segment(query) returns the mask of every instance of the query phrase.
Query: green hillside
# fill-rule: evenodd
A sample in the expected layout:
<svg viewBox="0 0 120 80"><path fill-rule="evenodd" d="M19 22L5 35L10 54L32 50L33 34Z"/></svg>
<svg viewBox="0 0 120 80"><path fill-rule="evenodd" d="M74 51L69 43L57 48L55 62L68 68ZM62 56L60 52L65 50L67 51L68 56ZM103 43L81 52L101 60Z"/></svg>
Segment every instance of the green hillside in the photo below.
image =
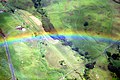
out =
<svg viewBox="0 0 120 80"><path fill-rule="evenodd" d="M13 74L15 76L15 80L119 80L120 70L120 15L119 17L120 12L119 8L120 4L115 2L112 0L9 0L5 2L1 0L0 5L0 80L14 80ZM11 63L10 61L11 58Z"/></svg>

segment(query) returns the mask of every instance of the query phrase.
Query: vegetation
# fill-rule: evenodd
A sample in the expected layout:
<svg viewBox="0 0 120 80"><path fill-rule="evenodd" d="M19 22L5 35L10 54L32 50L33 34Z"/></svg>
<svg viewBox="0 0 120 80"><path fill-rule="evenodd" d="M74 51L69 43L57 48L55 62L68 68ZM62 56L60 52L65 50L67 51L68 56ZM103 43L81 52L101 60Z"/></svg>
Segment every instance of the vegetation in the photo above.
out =
<svg viewBox="0 0 120 80"><path fill-rule="evenodd" d="M38 79L43 80L56 80L61 79L70 80L68 79L77 80L105 80L103 79L110 80L119 80L120 71L120 47L119 43L114 44L110 46L113 42L112 38L119 38L119 15L118 5L114 5L116 4L110 0L72 0L10 0L6 3L0 3L0 10L6 10L6 12L0 13L0 29L2 29L8 39L5 40L9 40L9 38L18 36L20 39L12 42L9 44L9 48L13 66L15 71L15 75L18 80L34 80ZM2 43L5 41L0 36L0 73L1 71L0 79L9 80L11 76L8 65L7 59L3 45ZM111 41L100 37L101 41L97 37L105 35L114 35L114 37L111 37ZM21 26L27 30L25 31L16 30L16 26ZM69 36L63 35L59 35L59 32L63 34L68 32L74 33L73 35ZM95 34L95 37L92 37L91 34ZM42 25L38 19L38 18L42 21ZM26 37L23 38L24 35L30 35ZM78 34L75 37L74 34ZM6 6L2 5L6 4ZM84 35L80 33L86 34Z"/></svg>
<svg viewBox="0 0 120 80"><path fill-rule="evenodd" d="M112 24L112 14L111 7L108 3L108 0L104 1L93 0L89 1L81 1L77 0L75 1L64 1L57 3L52 4L52 2L50 6L52 7L47 6L47 7L44 8L47 10L47 11L51 21L56 28L56 29L60 30L61 29L65 30L67 28L68 30L68 28L72 29L76 31L82 31L86 29L88 31L95 31L97 33L109 33L111 32ZM88 26L84 26L85 21L86 22L90 24ZM98 11L99 9L99 13Z"/></svg>
<svg viewBox="0 0 120 80"><path fill-rule="evenodd" d="M33 12L34 8L33 5L32 0L27 0L23 1L19 0L9 0L8 3L9 5L16 8L30 11L30 8Z"/></svg>
<svg viewBox="0 0 120 80"><path fill-rule="evenodd" d="M5 48L4 47L0 47L0 73L1 71L0 79L2 79L6 80L11 78L11 76L8 63L6 62L8 61L5 53Z"/></svg>
<svg viewBox="0 0 120 80"><path fill-rule="evenodd" d="M110 53L113 51L109 52L109 51L106 52L108 59L109 65L108 63L108 68L111 72L115 73L118 78L120 74L119 71L120 73L120 58L119 49L119 45L114 46L116 47L112 47L114 48L110 50L115 50L115 52L114 53Z"/></svg>

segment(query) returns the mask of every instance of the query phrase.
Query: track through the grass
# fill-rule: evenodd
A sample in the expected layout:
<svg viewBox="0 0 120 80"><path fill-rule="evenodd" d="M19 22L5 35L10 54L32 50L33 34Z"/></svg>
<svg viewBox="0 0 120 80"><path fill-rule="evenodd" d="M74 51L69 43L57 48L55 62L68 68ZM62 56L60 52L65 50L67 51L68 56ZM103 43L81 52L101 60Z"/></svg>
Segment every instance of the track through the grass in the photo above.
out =
<svg viewBox="0 0 120 80"><path fill-rule="evenodd" d="M16 80L14 70L13 65L11 59L10 53L7 42L5 37L1 35L4 40L4 45L5 43L4 47L5 45L6 54L8 61L8 63L10 70L12 78L12 80Z"/></svg>

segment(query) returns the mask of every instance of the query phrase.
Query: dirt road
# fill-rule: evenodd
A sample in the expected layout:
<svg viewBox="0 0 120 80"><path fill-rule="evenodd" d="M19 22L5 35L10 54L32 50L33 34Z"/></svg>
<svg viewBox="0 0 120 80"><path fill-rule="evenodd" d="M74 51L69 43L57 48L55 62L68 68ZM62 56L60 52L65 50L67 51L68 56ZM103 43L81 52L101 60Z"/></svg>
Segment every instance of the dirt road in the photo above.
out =
<svg viewBox="0 0 120 80"><path fill-rule="evenodd" d="M10 53L7 42L5 37L1 35L4 40L4 45L5 43L4 47L5 45L6 54L8 61L9 68L11 73L12 79L12 80L16 80L14 70L13 65L11 59Z"/></svg>

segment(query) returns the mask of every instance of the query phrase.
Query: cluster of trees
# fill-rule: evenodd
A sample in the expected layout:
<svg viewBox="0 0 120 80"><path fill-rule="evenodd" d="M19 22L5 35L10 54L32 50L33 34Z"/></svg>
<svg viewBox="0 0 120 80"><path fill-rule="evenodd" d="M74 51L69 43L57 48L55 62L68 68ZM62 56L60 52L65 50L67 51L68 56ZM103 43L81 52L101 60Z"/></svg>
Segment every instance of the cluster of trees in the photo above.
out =
<svg viewBox="0 0 120 80"><path fill-rule="evenodd" d="M96 61L94 62L92 62L85 65L85 67L86 67L84 71L84 75L83 75L86 80L91 80L91 78L89 76L89 71L94 68L94 67L96 63Z"/></svg>
<svg viewBox="0 0 120 80"><path fill-rule="evenodd" d="M120 51L119 46L120 46L119 44L117 49L118 51L116 53L112 53L108 51L106 51L106 52L108 59L109 64L108 65L108 70L109 70L117 75L117 77L119 77L120 79L120 54L119 49Z"/></svg>
<svg viewBox="0 0 120 80"><path fill-rule="evenodd" d="M94 63L89 63L84 66L89 69L93 69L96 63L97 62L92 62Z"/></svg>
<svg viewBox="0 0 120 80"><path fill-rule="evenodd" d="M50 19L46 16L42 16L42 25L45 31L53 34L57 34L57 32L53 25L50 21ZM54 39L54 38L53 37L53 39Z"/></svg>
<svg viewBox="0 0 120 80"><path fill-rule="evenodd" d="M79 55L84 56L84 59L85 57L88 61L90 59L89 52L85 51L81 52L81 51L78 46L77 48L73 43L72 41L68 41L64 36L61 36L61 40L60 38L58 39L62 41L62 45L66 46L70 46L72 50L78 53Z"/></svg>
<svg viewBox="0 0 120 80"><path fill-rule="evenodd" d="M91 70L86 68L84 71L84 75L83 75L86 80L91 80L89 76L89 71Z"/></svg>
<svg viewBox="0 0 120 80"><path fill-rule="evenodd" d="M42 6L43 0L32 0L32 1L34 4L34 6L37 12L41 14L42 20L42 25L45 31L48 32L55 34L57 33L57 32L53 25L50 21L50 20L47 15L47 11L46 13L45 9L43 9L43 4Z"/></svg>

